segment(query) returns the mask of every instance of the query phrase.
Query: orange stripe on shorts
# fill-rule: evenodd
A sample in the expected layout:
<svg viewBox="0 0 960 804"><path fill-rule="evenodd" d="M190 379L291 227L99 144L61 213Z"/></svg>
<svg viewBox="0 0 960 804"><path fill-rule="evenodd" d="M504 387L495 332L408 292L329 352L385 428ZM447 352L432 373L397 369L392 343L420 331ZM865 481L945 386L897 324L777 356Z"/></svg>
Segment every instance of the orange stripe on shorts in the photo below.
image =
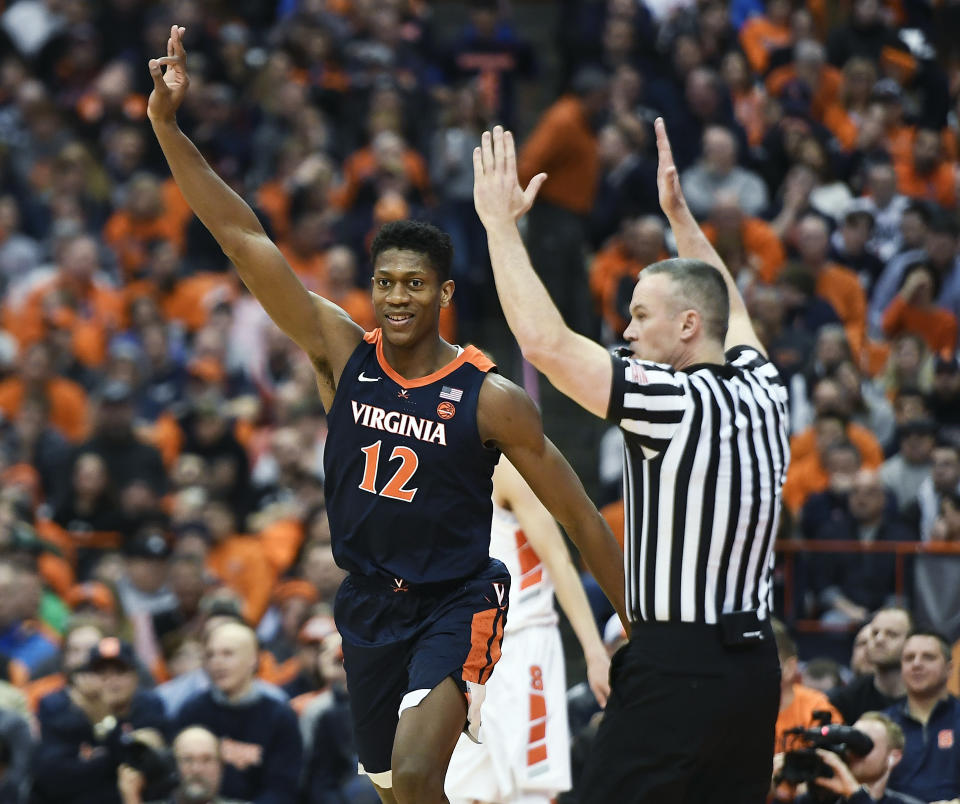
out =
<svg viewBox="0 0 960 804"><path fill-rule="evenodd" d="M474 614L471 625L471 648L463 667L462 680L483 684L489 679L494 666L500 658L504 624L504 617L501 609L491 608Z"/></svg>

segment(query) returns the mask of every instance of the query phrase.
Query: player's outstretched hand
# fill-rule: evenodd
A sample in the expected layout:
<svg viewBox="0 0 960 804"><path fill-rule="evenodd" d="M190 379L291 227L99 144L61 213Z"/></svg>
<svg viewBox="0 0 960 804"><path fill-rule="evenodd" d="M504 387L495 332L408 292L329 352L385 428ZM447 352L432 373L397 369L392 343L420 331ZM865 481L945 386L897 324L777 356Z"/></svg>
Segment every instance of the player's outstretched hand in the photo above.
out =
<svg viewBox="0 0 960 804"><path fill-rule="evenodd" d="M176 112L182 102L189 84L189 78L186 71L186 53L181 40L186 28L174 25L171 30L167 45L167 56L150 60L148 64L149 70L154 82L154 88L148 99L148 117L153 121L169 121L175 118Z"/></svg>
<svg viewBox="0 0 960 804"><path fill-rule="evenodd" d="M681 188L678 171L675 165L671 147L663 118L658 117L654 124L657 144L658 160L657 182L660 206L666 216L670 219L686 210L687 205Z"/></svg>
<svg viewBox="0 0 960 804"><path fill-rule="evenodd" d="M473 159L474 169L474 194L475 208L482 223L488 228L499 223L516 221L530 209L540 188L547 177L544 172L534 176L525 190L520 186L517 174L515 146L512 133L497 125L492 132L484 132L481 139L481 146L474 149Z"/></svg>
<svg viewBox="0 0 960 804"><path fill-rule="evenodd" d="M586 662L587 680L589 686L601 708L605 708L610 692L609 676L610 660L606 653L598 654L596 656L588 657Z"/></svg>

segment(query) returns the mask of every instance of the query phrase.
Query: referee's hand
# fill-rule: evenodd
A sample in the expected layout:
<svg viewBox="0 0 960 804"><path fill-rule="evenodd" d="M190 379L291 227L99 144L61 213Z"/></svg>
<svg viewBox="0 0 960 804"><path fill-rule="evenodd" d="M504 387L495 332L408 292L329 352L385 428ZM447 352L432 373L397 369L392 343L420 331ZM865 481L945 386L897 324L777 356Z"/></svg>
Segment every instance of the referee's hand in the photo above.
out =
<svg viewBox="0 0 960 804"><path fill-rule="evenodd" d="M658 116L654 124L656 136L658 159L657 181L659 202L662 210L669 220L687 210L687 204L681 188L678 171L675 165L671 147L663 118Z"/></svg>
<svg viewBox="0 0 960 804"><path fill-rule="evenodd" d="M605 652L586 657L587 682L601 708L605 708L610 692L609 678L610 658Z"/></svg>

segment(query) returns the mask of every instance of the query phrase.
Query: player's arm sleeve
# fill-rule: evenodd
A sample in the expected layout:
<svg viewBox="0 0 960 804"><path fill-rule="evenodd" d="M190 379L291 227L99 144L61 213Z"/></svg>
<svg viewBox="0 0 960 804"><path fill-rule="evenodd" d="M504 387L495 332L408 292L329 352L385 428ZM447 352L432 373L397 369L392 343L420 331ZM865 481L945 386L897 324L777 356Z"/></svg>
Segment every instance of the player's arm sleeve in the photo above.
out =
<svg viewBox="0 0 960 804"><path fill-rule="evenodd" d="M616 354L611 356L613 363L613 378L607 414L607 419L627 431L650 441L652 447L662 451L675 433L688 407L687 388L673 369L666 365L644 362L631 357L624 357Z"/></svg>

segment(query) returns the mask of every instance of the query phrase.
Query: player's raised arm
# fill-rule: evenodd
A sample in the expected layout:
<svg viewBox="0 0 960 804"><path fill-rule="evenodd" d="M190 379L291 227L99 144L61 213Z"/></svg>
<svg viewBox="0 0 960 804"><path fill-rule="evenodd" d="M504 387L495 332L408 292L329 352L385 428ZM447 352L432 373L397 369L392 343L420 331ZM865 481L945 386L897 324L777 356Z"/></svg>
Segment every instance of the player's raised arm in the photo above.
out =
<svg viewBox="0 0 960 804"><path fill-rule="evenodd" d="M517 222L530 208L546 176L542 173L532 179L526 190L520 187L517 176L515 147L511 133L499 127L483 134L481 146L474 151L474 197L476 211L487 232L488 245L497 291L507 322L527 360L545 375L555 387L597 416L604 417L607 411L613 374L611 358L603 347L569 329L534 270L519 233ZM552 266L540 266L543 271L550 271Z"/></svg>
<svg viewBox="0 0 960 804"><path fill-rule="evenodd" d="M478 426L484 443L492 442L500 449L526 482L549 513L560 524L576 546L591 572L614 607L629 634L625 603L623 554L610 529L586 493L580 481L566 460L544 434L539 413L527 394L517 386L499 375L487 375L480 393L478 412Z"/></svg>
<svg viewBox="0 0 960 804"><path fill-rule="evenodd" d="M309 355L317 370L322 400L328 409L342 368L362 336L362 330L336 305L308 292L265 232L258 219L246 202L224 183L177 125L176 114L189 85L182 37L185 28L172 26L165 57L150 60L149 69L155 85L148 102L148 117L177 184L188 203L236 267L241 278L277 325Z"/></svg>
<svg viewBox="0 0 960 804"><path fill-rule="evenodd" d="M601 706L605 706L609 693L609 658L601 638L581 581L556 522L514 466L507 460L500 460L494 473L494 499L497 504L512 511L529 543L545 566L554 585L557 600L569 620L583 651L587 669L587 679L591 689Z"/></svg>
<svg viewBox="0 0 960 804"><path fill-rule="evenodd" d="M765 355L765 350L754 330L744 301L737 285L722 259L704 234L690 210L684 197L663 118L657 118L655 125L658 154L658 168L657 179L660 205L673 231L680 257L701 260L717 268L724 278L728 290L730 309L728 330L724 346L728 349L738 345L749 345Z"/></svg>

